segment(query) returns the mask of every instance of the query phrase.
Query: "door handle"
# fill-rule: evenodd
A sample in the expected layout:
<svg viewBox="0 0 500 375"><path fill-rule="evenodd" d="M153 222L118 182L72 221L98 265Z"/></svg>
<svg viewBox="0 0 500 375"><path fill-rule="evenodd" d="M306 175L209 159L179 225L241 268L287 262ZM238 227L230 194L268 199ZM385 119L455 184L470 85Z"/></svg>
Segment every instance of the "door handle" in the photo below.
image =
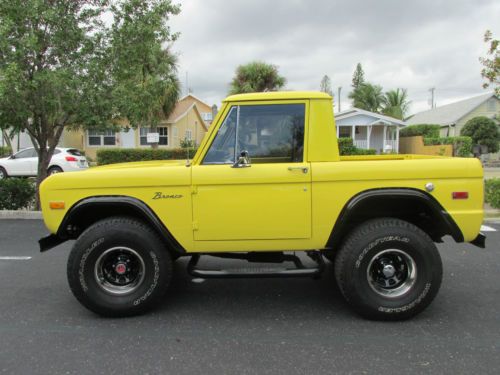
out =
<svg viewBox="0 0 500 375"><path fill-rule="evenodd" d="M305 174L309 173L308 172L308 167L288 167L288 169L289 171L300 170Z"/></svg>

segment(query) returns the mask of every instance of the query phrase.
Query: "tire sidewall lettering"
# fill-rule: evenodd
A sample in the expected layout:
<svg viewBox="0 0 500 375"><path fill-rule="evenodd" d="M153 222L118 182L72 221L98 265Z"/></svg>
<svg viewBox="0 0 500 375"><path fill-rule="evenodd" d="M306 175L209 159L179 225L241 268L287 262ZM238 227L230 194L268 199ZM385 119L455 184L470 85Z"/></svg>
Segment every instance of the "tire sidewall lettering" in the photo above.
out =
<svg viewBox="0 0 500 375"><path fill-rule="evenodd" d="M136 306L143 302L152 294L156 287L158 283L158 280L160 276L160 270L158 258L154 252L150 252L149 255L151 256L153 263L154 267L154 271L153 282L145 293L140 297L135 300L134 299L133 305Z"/></svg>
<svg viewBox="0 0 500 375"><path fill-rule="evenodd" d="M402 242L408 244L412 241L407 237L399 236L384 236L386 237L379 238L373 241L364 248L358 257L355 262L355 268L359 269L362 265L362 262L365 257L370 251L371 250L378 245L391 241L397 241Z"/></svg>
<svg viewBox="0 0 500 375"><path fill-rule="evenodd" d="M88 287L87 283L85 279L85 268L87 260L89 256L95 248L104 242L104 237L102 237L92 242L92 243L84 252L80 260L78 273L79 281L83 291L87 293L88 291Z"/></svg>

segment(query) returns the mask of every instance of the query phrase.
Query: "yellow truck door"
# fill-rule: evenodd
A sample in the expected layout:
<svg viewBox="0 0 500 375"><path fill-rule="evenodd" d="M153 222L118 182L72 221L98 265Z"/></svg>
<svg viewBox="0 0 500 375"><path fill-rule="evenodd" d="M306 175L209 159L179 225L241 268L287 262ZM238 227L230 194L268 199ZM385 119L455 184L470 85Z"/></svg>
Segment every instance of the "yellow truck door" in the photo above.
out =
<svg viewBox="0 0 500 375"><path fill-rule="evenodd" d="M311 238L311 176L310 165L304 161L307 113L308 101L275 102L271 104L237 103L229 108L226 116L206 153L199 164L192 166L193 198L193 227L194 239L202 241L217 240L262 240ZM243 150L248 156L240 157Z"/></svg>

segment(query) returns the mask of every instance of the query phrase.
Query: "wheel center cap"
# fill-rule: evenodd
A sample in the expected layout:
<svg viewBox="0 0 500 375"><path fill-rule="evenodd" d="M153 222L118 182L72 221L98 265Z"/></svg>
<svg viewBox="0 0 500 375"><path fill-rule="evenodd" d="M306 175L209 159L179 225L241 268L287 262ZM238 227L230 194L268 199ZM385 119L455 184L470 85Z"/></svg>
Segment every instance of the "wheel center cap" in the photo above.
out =
<svg viewBox="0 0 500 375"><path fill-rule="evenodd" d="M127 269L126 265L122 263L118 263L115 268L115 272L120 275L124 275L122 274L126 273Z"/></svg>
<svg viewBox="0 0 500 375"><path fill-rule="evenodd" d="M382 271L385 277L388 278L393 277L395 273L395 269L393 265L388 264L384 266Z"/></svg>

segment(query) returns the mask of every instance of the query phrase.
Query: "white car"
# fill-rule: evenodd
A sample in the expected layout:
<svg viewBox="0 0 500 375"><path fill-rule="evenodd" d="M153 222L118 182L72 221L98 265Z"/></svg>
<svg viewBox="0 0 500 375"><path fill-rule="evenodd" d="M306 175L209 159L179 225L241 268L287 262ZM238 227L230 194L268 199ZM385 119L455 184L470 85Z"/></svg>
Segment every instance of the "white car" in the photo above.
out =
<svg viewBox="0 0 500 375"><path fill-rule="evenodd" d="M37 175L38 163L38 157L35 148L27 148L17 152L9 157L4 158L0 158L0 179L19 176L28 177ZM49 175L62 172L75 171L82 170L88 168L88 163L85 157L77 149L71 148L56 148L49 164L48 171Z"/></svg>

